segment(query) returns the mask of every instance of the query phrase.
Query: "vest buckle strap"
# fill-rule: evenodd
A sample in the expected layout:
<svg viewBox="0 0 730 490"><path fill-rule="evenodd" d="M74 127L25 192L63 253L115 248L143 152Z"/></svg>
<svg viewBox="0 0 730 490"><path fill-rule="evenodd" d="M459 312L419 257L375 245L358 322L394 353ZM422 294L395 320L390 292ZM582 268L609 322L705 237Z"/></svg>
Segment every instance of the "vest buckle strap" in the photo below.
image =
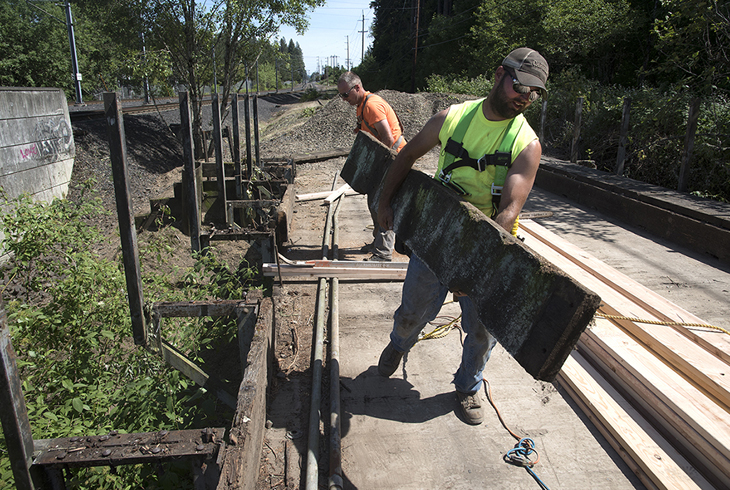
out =
<svg viewBox="0 0 730 490"><path fill-rule="evenodd" d="M489 162L491 155L486 155L486 154L481 157L475 162L474 167L477 171L481 172L485 171L487 165L489 165Z"/></svg>
<svg viewBox="0 0 730 490"><path fill-rule="evenodd" d="M499 185L494 185L496 184L492 183L491 188L491 194L494 196L501 196L502 192L503 186Z"/></svg>
<svg viewBox="0 0 730 490"><path fill-rule="evenodd" d="M443 168L439 173L438 177L441 182L445 184L449 183L451 179L451 172L447 173L449 174L444 173Z"/></svg>

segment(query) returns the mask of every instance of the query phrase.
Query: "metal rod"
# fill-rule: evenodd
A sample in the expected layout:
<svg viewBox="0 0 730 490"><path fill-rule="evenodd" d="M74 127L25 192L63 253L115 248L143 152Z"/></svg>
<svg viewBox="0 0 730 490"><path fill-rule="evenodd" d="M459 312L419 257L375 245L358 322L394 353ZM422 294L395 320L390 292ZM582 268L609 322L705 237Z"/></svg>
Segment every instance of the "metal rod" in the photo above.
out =
<svg viewBox="0 0 730 490"><path fill-rule="evenodd" d="M318 490L319 468L318 461L321 412L321 387L323 364L325 309L326 286L327 282L325 278L320 278L318 285L317 300L315 341L313 347L312 378L311 401L310 409L306 479L306 490ZM331 225L334 208L330 203L328 210L323 236L322 249L323 259L327 259L329 249L328 240L331 230ZM333 191L337 179L336 175L333 184Z"/></svg>
<svg viewBox="0 0 730 490"><path fill-rule="evenodd" d="M312 367L312 383L308 441L306 477L306 490L318 490L319 468L318 464L321 411L321 384L323 364L324 329L325 317L324 311L325 307L326 279L320 278L318 286L316 320L316 329Z"/></svg>
<svg viewBox="0 0 730 490"><path fill-rule="evenodd" d="M340 393L339 338L339 278L332 278L330 290L331 299L330 314L330 354L329 358L330 376L330 436L329 459L329 473L328 486L329 490L342 490L343 484L341 462L341 418ZM336 201L336 208L333 218L333 228L332 239L333 259L337 261L338 253L338 216L345 196L341 195Z"/></svg>

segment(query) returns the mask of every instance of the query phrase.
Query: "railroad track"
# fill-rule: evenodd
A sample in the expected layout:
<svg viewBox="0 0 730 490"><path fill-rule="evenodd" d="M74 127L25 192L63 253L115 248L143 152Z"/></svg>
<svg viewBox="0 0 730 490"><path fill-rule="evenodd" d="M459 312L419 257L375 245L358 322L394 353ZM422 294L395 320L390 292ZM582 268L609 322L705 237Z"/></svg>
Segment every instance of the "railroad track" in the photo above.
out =
<svg viewBox="0 0 730 490"><path fill-rule="evenodd" d="M153 104L125 107L121 108L124 114L140 114L159 111L165 112L163 111L177 110L180 105L176 102L173 103ZM85 110L73 111L69 114L72 123L79 121L97 119L104 117L104 110L95 108ZM205 101L204 103L210 103L210 101Z"/></svg>

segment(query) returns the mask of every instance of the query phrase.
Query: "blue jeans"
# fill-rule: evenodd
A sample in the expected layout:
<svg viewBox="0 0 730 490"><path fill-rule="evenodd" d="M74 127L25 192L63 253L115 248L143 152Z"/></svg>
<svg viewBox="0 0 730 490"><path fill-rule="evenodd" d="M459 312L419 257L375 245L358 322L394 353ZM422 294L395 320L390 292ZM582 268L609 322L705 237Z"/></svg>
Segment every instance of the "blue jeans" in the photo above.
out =
<svg viewBox="0 0 730 490"><path fill-rule="evenodd" d="M418 336L427 323L436 318L449 291L414 253L410 259L406 276L403 286L401 304L394 314L394 325L390 337L396 350L406 352L417 342ZM472 301L466 295L458 298L462 313L461 326L466 334L462 352L462 359L453 381L457 391L464 393L472 393L481 389L484 369L497 340L490 335L483 323L479 320L477 311Z"/></svg>

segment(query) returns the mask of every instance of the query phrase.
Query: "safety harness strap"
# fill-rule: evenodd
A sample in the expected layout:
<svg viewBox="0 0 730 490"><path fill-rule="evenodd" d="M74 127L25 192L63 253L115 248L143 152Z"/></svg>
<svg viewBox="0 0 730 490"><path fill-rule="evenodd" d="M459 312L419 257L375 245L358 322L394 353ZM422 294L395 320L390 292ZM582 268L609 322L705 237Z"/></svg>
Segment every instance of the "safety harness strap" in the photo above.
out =
<svg viewBox="0 0 730 490"><path fill-rule="evenodd" d="M359 116L357 118L358 128L364 123L365 125L374 136L379 139L377 129L369 124L363 117L366 104L368 100L373 94L368 94L363 102L362 109ZM391 148L396 149L400 146L401 143L404 139L404 129L399 117L394 111L400 127L401 132L401 136L397 139Z"/></svg>
<svg viewBox="0 0 730 490"><path fill-rule="evenodd" d="M499 148L495 153L482 156L476 159L469 156L468 152L463 146L462 142L471 122L477 111L481 108L483 104L477 104L462 117L454 131L444 147L445 152L443 169L439 172L439 179L462 195L466 193L461 188L451 181L451 172L457 168L467 166L481 172L485 170L487 166L495 166L495 176L491 191L494 210L498 208L502 190L511 162L511 153L514 142L525 120L521 118L520 124L514 125L516 117L510 121Z"/></svg>

